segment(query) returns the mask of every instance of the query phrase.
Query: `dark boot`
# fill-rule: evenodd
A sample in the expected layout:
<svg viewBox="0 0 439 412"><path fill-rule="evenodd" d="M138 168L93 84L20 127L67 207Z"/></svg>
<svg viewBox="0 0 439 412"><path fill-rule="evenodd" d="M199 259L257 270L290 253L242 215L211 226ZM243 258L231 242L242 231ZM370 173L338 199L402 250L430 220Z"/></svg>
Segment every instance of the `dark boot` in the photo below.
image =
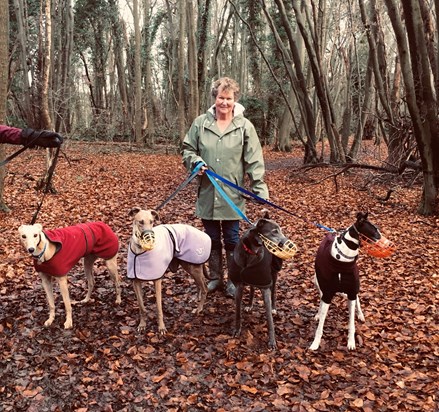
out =
<svg viewBox="0 0 439 412"><path fill-rule="evenodd" d="M209 267L209 281L207 287L209 293L219 289L223 289L223 266L222 249L217 250L213 249L212 248L208 263Z"/></svg>
<svg viewBox="0 0 439 412"><path fill-rule="evenodd" d="M231 281L230 276L231 269L233 260L233 251L226 251L226 260L228 271L228 279L226 284L225 293L226 297L235 298L236 288L233 282Z"/></svg>

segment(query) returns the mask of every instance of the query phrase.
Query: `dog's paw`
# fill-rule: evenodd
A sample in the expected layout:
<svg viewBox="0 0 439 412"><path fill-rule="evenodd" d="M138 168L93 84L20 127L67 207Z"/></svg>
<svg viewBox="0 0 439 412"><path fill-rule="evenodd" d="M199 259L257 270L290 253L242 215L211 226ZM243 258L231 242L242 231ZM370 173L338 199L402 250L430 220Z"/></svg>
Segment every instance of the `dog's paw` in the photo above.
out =
<svg viewBox="0 0 439 412"><path fill-rule="evenodd" d="M248 306L244 306L244 312L249 313L252 311L253 306L251 305L246 305Z"/></svg>
<svg viewBox="0 0 439 412"><path fill-rule="evenodd" d="M71 320L66 320L64 324L64 329L71 329L73 327L72 322Z"/></svg>
<svg viewBox="0 0 439 412"><path fill-rule="evenodd" d="M348 344L347 346L348 350L354 350L356 349L355 338L351 339L348 340Z"/></svg>
<svg viewBox="0 0 439 412"><path fill-rule="evenodd" d="M146 330L146 323L144 322L140 322L137 328L138 333L139 332L142 332Z"/></svg>
<svg viewBox="0 0 439 412"><path fill-rule="evenodd" d="M275 316L277 315L277 311L274 307L272 310L272 315Z"/></svg>
<svg viewBox="0 0 439 412"><path fill-rule="evenodd" d="M319 346L320 346L320 342L317 342L319 341L314 340L310 347L309 348L309 349L314 351L318 350Z"/></svg>
<svg viewBox="0 0 439 412"><path fill-rule="evenodd" d="M272 351L277 349L277 346L276 341L270 341L268 345L269 350Z"/></svg>
<svg viewBox="0 0 439 412"><path fill-rule="evenodd" d="M44 324L45 327L48 327L52 325L54 319L55 318L51 317L47 319Z"/></svg>
<svg viewBox="0 0 439 412"><path fill-rule="evenodd" d="M121 303L121 298L122 297L118 296L115 301L115 304L120 305Z"/></svg>
<svg viewBox="0 0 439 412"><path fill-rule="evenodd" d="M159 328L159 332L160 336L162 336L166 335L167 331L167 330L164 326L163 328Z"/></svg>

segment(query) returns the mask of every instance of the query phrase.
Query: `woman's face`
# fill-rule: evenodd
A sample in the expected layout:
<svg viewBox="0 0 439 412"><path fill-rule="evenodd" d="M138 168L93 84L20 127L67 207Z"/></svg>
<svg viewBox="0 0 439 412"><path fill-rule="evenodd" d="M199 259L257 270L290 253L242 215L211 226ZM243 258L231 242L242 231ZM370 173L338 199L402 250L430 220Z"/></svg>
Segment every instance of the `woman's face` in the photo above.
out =
<svg viewBox="0 0 439 412"><path fill-rule="evenodd" d="M220 86L215 102L216 112L217 116L224 117L228 116L233 113L233 109L235 104L234 92L231 90L224 91Z"/></svg>

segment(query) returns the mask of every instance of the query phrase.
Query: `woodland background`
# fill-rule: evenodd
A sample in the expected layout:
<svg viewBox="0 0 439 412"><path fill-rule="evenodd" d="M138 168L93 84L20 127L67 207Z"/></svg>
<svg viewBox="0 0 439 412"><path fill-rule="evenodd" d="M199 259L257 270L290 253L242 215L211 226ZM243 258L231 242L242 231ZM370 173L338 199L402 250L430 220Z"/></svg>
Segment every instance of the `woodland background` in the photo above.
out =
<svg viewBox="0 0 439 412"><path fill-rule="evenodd" d="M279 350L267 352L265 319L260 301L252 316L245 316L246 328L241 339L232 339L233 303L216 293L210 296L204 313L195 319L191 314L194 285L183 273L166 277L164 309L169 333L164 339L157 335L153 288L144 286L151 307L150 327L144 335L137 332L138 314L133 290L125 278L123 305L115 308L113 291L103 266L97 265L97 287L91 304L74 308L74 330L62 330L63 308L58 298L56 323L49 329L42 328L48 307L39 281L17 239L17 226L29 222L38 204L54 152L30 149L0 170L0 409L7 411L134 411L141 410L296 411L437 411L438 398L438 231L439 137L437 120L439 83L437 1L417 0L284 1L280 0L216 1L207 0L147 1L0 0L0 54L9 58L0 59L0 121L13 126L54 129L66 136L52 183L37 220L49 228L91 220L105 220L118 233L121 243L120 272L125 277L125 257L131 222L127 215L132 206L155 207L187 176L178 153L179 144L192 120L211 104L209 89L213 80L224 75L238 79L247 116L256 126L264 149L271 200L298 215L297 219L274 210L273 216L301 250L293 260L286 263L280 277L279 295L280 315L275 319ZM307 350L314 333L318 296L312 283L314 254L324 233L312 221L338 229L351 225L358 210L367 210L386 235L397 244L397 252L387 259L360 258L361 292L366 322L357 324L357 351L346 351L346 303L340 298L331 306L321 347L315 354ZM193 215L196 189L192 184L161 212L165 222L201 223ZM79 264L70 276L72 297L78 300L85 291L85 280ZM249 218L256 220L260 206L249 205ZM0 145L0 160L14 148Z"/></svg>
<svg viewBox="0 0 439 412"><path fill-rule="evenodd" d="M0 0L0 53L5 56L0 63L0 121L14 126L53 129L73 140L89 141L96 140L129 142L154 148L158 142L178 146L192 120L210 105L210 89L212 81L224 75L236 78L242 87L242 102L247 109L246 114L256 127L262 143L282 151L290 151L295 141L304 146L303 163L357 163L363 139L382 141L388 148L388 157L378 166L398 174L409 168L418 171L422 178L423 189L419 201L419 213L428 215L436 212L439 181L439 134L437 121L439 81L439 61L437 11L438 2L431 0L351 0L347 1L325 0L298 1L268 0L174 0L133 0L127 1L105 0ZM330 152L327 160L315 149L322 138L329 142ZM0 174L0 196L3 191ZM0 206L7 207L0 197Z"/></svg>

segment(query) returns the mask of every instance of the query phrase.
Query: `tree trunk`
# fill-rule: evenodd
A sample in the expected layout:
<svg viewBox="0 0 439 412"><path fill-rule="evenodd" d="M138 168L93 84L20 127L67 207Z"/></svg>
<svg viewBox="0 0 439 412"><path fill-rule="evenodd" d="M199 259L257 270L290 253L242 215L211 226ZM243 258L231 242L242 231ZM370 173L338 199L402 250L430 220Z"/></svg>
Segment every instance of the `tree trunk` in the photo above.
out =
<svg viewBox="0 0 439 412"><path fill-rule="evenodd" d="M181 143L183 140L186 132L185 113L184 85L185 61L185 41L186 19L186 0L179 0L179 9L178 7L179 15L179 37L178 60L178 74L179 72L178 81L178 122L179 136Z"/></svg>
<svg viewBox="0 0 439 412"><path fill-rule="evenodd" d="M0 0L0 55L3 57L0 60L0 124L4 124L6 117L6 104L8 80L8 63L9 49L8 45L9 35L9 9L7 0ZM10 211L5 203L3 197L6 166L0 167L0 212ZM5 149L4 145L0 144L0 161L4 160L5 156Z"/></svg>
<svg viewBox="0 0 439 412"><path fill-rule="evenodd" d="M134 93L135 97L134 114L134 136L135 142L139 145L143 144L142 127L142 98L141 75L141 35L139 13L139 7L138 0L133 0L133 14L135 38L134 43L135 50L134 53L134 73L135 77L134 82Z"/></svg>
<svg viewBox="0 0 439 412"><path fill-rule="evenodd" d="M187 123L192 124L193 120L199 115L198 72L196 42L195 23L194 25L195 18L192 0L187 0L187 4L186 8L187 12L187 24L188 46L187 48L188 52L188 94L189 98L188 105L188 114Z"/></svg>

